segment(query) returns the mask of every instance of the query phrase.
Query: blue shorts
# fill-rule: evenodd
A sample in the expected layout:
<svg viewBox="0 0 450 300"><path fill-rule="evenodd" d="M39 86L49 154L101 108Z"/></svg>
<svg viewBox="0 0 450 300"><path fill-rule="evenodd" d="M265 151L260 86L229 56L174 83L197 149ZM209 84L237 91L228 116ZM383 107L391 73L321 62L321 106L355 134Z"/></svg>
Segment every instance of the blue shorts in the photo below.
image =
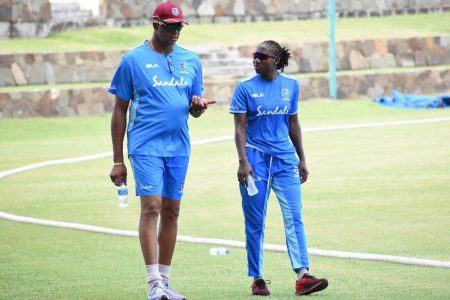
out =
<svg viewBox="0 0 450 300"><path fill-rule="evenodd" d="M159 195L174 200L181 200L182 195L189 162L189 157L185 156L179 157L158 157L142 155L134 155L129 157L133 171L136 189L136 196Z"/></svg>

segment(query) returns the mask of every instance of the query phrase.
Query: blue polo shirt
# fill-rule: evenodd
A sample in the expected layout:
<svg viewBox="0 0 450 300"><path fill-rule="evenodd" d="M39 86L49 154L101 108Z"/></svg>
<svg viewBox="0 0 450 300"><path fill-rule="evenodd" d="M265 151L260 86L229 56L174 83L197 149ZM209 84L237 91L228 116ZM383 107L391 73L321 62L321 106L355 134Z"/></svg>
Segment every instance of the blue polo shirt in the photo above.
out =
<svg viewBox="0 0 450 300"><path fill-rule="evenodd" d="M192 52L176 45L171 53L167 55L161 54L151 49L146 42L124 54L113 78L108 91L126 101L130 101L129 119L127 131L128 137L128 155L145 155L161 157L190 156L190 144L188 124L189 109L192 96L202 96L202 69L198 56Z"/></svg>
<svg viewBox="0 0 450 300"><path fill-rule="evenodd" d="M243 113L247 113L246 140L246 147L252 147L264 153L283 159L291 158L296 152L294 147L289 137L289 115L297 114L298 110L299 84L296 79L283 73L279 73L277 78L272 81L265 80L258 74L242 80L238 82L231 100L229 112L233 114Z"/></svg>

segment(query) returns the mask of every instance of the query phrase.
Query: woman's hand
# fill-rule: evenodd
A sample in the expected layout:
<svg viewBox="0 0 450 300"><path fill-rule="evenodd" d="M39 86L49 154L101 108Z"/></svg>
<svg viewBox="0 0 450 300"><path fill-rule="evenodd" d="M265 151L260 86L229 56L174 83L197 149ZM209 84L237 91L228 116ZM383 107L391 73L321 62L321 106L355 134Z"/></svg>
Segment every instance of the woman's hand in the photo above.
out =
<svg viewBox="0 0 450 300"><path fill-rule="evenodd" d="M254 173L248 161L244 161L239 163L239 166L237 174L238 179L239 183L245 186L246 188L248 185L247 180L247 176L249 175L253 177L255 177Z"/></svg>
<svg viewBox="0 0 450 300"><path fill-rule="evenodd" d="M306 165L306 162L301 160L298 166L301 180L301 183L303 183L307 181L309 173L309 171Z"/></svg>

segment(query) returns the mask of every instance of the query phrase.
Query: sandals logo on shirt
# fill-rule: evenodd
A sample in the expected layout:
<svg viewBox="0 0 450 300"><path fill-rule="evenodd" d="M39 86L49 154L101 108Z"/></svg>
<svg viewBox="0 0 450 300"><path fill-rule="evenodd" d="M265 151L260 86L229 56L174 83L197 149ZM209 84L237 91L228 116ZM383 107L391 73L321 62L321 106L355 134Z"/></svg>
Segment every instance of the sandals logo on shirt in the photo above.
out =
<svg viewBox="0 0 450 300"><path fill-rule="evenodd" d="M257 117L262 116L281 115L287 115L289 112L289 110L287 106L283 107L285 108L281 108L278 106L276 106L276 108L272 110L263 110L262 107L264 106L260 105L257 108L257 113L256 115Z"/></svg>
<svg viewBox="0 0 450 300"><path fill-rule="evenodd" d="M285 89L285 88L281 90L282 100L285 101L290 101L290 94L289 89Z"/></svg>
<svg viewBox="0 0 450 300"><path fill-rule="evenodd" d="M162 80L158 80L158 76L156 74L153 78L153 87L167 86L171 87L175 86L184 87L189 86L190 82L186 81L184 77L180 77L179 79L174 79L176 78L172 76L172 77L170 81Z"/></svg>

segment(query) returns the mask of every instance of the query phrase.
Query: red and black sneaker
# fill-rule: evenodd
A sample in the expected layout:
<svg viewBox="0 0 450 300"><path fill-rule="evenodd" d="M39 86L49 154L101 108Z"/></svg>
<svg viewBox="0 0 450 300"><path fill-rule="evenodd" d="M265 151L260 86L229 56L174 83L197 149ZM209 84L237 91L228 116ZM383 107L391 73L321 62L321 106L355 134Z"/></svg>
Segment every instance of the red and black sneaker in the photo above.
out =
<svg viewBox="0 0 450 300"><path fill-rule="evenodd" d="M269 279L266 284L266 282L265 280L261 278L254 281L254 282L251 286L253 295L262 296L266 296L270 295L270 292L267 286L267 284L271 284L270 283Z"/></svg>
<svg viewBox="0 0 450 300"><path fill-rule="evenodd" d="M307 295L323 290L328 286L328 282L326 278L318 279L312 275L306 274L301 278L302 279L297 280L295 285L296 295Z"/></svg>

